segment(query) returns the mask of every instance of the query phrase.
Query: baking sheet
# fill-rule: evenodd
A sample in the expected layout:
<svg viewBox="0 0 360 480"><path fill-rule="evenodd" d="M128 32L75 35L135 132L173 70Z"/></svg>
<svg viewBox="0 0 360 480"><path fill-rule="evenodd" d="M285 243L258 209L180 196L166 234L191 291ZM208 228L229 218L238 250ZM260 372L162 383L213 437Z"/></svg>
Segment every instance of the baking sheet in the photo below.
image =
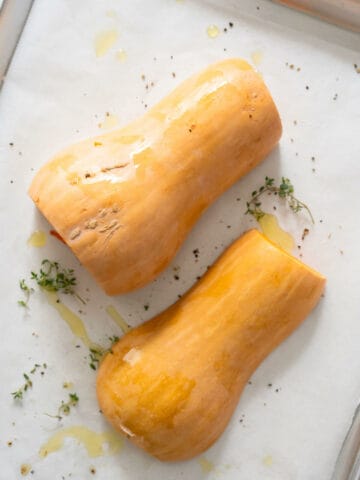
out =
<svg viewBox="0 0 360 480"><path fill-rule="evenodd" d="M93 478L90 468L96 468L96 477L138 480L163 479L311 479L329 478L342 441L360 395L359 306L358 191L359 178L360 76L355 66L360 64L360 37L264 1L217 1L163 0L120 2L113 0L96 1L36 0L0 97L0 203L2 276L0 280L2 330L0 354L1 384L0 453L2 477L9 479L23 478L19 470L24 463L32 466L31 478ZM71 425L85 425L98 432L109 429L97 408L94 389L95 373L89 368L88 351L79 342L40 293L33 294L28 312L18 306L20 278L27 278L43 258L55 259L77 271L79 293L90 299L84 308L70 298L63 299L75 312L79 309L92 339L106 346L107 336L120 333L103 310L112 303L133 327L173 303L235 237L256 224L244 214L246 199L267 175L274 177L288 176L294 183L298 196L309 204L317 222L312 228L303 216L280 215L281 223L293 234L301 249L296 254L329 277L326 292L319 306L293 336L276 350L258 369L244 393L225 434L202 458L175 464L162 464L125 442L120 454L91 458L74 439L67 439L62 450L40 460L38 450L55 431ZM26 192L35 170L64 145L104 131L98 127L110 112L122 126L146 110L183 79L212 61L235 56L255 61L273 95L282 116L284 132L279 148L258 168L223 195L202 217L170 267L153 283L140 291L110 299L103 294L66 248L49 234L46 247L37 249L26 244L33 230L50 231L47 222L37 213ZM67 394L61 385L71 381L81 401L61 423L45 414L54 412ZM14 402L10 394L22 384L22 373L45 361L48 366L44 375L33 375L33 388L26 392L22 405ZM100 33L116 31L118 39L105 55L96 58L94 41ZM208 26L216 24L220 33L215 39L206 35ZM303 228L310 227L310 234L301 242ZM199 261L195 263L192 251L199 248ZM178 280L174 280L174 267L180 267Z"/></svg>

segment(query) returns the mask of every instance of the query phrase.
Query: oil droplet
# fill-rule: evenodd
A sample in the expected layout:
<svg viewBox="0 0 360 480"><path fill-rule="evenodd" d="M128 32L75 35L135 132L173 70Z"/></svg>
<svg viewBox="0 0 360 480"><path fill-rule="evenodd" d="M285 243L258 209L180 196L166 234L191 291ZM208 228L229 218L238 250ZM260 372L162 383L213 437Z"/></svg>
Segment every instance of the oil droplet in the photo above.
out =
<svg viewBox="0 0 360 480"><path fill-rule="evenodd" d="M273 215L269 214L266 214L258 220L258 222L265 236L271 241L287 252L291 253L294 247L294 241L291 235L282 229L279 225L277 218Z"/></svg>
<svg viewBox="0 0 360 480"><path fill-rule="evenodd" d="M118 32L114 29L104 31L100 32L96 35L94 44L95 48L96 57L101 57L105 55L114 44L118 38Z"/></svg>
<svg viewBox="0 0 360 480"><path fill-rule="evenodd" d="M266 466L271 466L273 463L273 458L269 455L268 455L263 458L263 464Z"/></svg>
<svg viewBox="0 0 360 480"><path fill-rule="evenodd" d="M255 51L251 53L251 57L252 61L255 66L259 66L261 63L263 59L263 53L260 51Z"/></svg>
<svg viewBox="0 0 360 480"><path fill-rule="evenodd" d="M207 34L211 39L216 38L219 34L220 33L219 28L215 25L209 25L207 29Z"/></svg>
<svg viewBox="0 0 360 480"><path fill-rule="evenodd" d="M119 120L117 116L109 113L106 113L104 121L101 123L99 123L99 127L105 129L109 129L113 128L117 126L119 122Z"/></svg>
<svg viewBox="0 0 360 480"><path fill-rule="evenodd" d="M41 247L45 246L47 238L46 235L46 233L40 230L36 231L34 231L30 236L27 241L28 245L35 247Z"/></svg>
<svg viewBox="0 0 360 480"><path fill-rule="evenodd" d="M125 62L127 58L127 54L124 49L119 49L116 53L116 59L123 63Z"/></svg>
<svg viewBox="0 0 360 480"><path fill-rule="evenodd" d="M215 467L213 463L204 457L200 457L198 460L199 463L203 472L204 473L208 473L214 470Z"/></svg>
<svg viewBox="0 0 360 480"><path fill-rule="evenodd" d="M106 12L106 16L110 18L117 19L118 17L117 12L114 10L109 10Z"/></svg>
<svg viewBox="0 0 360 480"><path fill-rule="evenodd" d="M30 473L31 469L31 465L27 464L22 464L20 468L20 472L22 476L26 476Z"/></svg>
<svg viewBox="0 0 360 480"><path fill-rule="evenodd" d="M106 308L106 310L107 314L111 317L114 322L118 325L124 334L128 332L131 328L129 326L125 321L120 314L115 308L114 306L110 305Z"/></svg>
<svg viewBox="0 0 360 480"><path fill-rule="evenodd" d="M39 455L40 457L45 458L46 456L59 450L63 447L65 438L69 437L74 438L80 443L83 444L87 452L90 457L98 457L106 454L111 455L117 453L121 448L123 443L121 438L114 432L109 431L101 433L95 432L84 426L74 426L72 427L65 428L57 432L40 448ZM104 449L104 444L108 445L106 452Z"/></svg>
<svg viewBox="0 0 360 480"><path fill-rule="evenodd" d="M74 383L72 382L64 382L63 384L63 388L68 389L72 389L74 387Z"/></svg>
<svg viewBox="0 0 360 480"><path fill-rule="evenodd" d="M67 323L71 330L73 334L77 337L82 341L84 345L90 349L94 349L98 351L103 351L102 347L91 341L81 318L78 316L64 304L60 300L56 292L51 292L43 290L49 304L57 310L63 320Z"/></svg>

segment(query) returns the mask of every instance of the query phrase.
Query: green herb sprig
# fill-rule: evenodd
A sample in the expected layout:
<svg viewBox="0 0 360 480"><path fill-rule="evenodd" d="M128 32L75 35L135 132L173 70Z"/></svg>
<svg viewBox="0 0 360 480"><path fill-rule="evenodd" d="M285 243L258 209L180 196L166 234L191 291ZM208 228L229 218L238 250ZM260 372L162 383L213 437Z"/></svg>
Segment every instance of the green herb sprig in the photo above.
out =
<svg viewBox="0 0 360 480"><path fill-rule="evenodd" d="M119 337L116 335L112 335L114 336L109 336L108 338L111 343L111 347L112 346L119 341Z"/></svg>
<svg viewBox="0 0 360 480"><path fill-rule="evenodd" d="M74 287L78 284L73 269L64 268L56 261L53 262L45 258L41 263L41 267L38 273L31 271L31 279L35 281L42 288L48 291L74 295L76 297L84 304L87 303L75 292Z"/></svg>
<svg viewBox="0 0 360 480"><path fill-rule="evenodd" d="M24 384L17 390L11 393L11 394L15 400L22 400L25 392L33 386L33 383L30 377L30 373L32 376L37 370L41 368L46 369L48 364L44 363L42 365L38 364L35 364L31 371L29 373L23 373L23 377L25 380Z"/></svg>
<svg viewBox="0 0 360 480"><path fill-rule="evenodd" d="M71 413L71 408L76 406L79 402L79 398L77 394L75 392L73 393L69 393L68 396L69 397L67 403L63 400L62 400L57 413L56 415L52 415L46 414L47 416L58 419L60 421L62 420L63 416L67 416Z"/></svg>
<svg viewBox="0 0 360 480"><path fill-rule="evenodd" d="M92 370L97 370L98 367L102 359L107 352L108 351L100 347L98 348L91 347L89 350L89 355L90 361L89 365Z"/></svg>
<svg viewBox="0 0 360 480"><path fill-rule="evenodd" d="M79 398L77 394L75 393L69 393L69 398L67 402L62 401L60 406L58 410L58 413L56 417L60 420L62 419L62 415L69 415L71 410L71 407L75 407L79 402Z"/></svg>
<svg viewBox="0 0 360 480"><path fill-rule="evenodd" d="M245 214L251 214L258 222L265 214L261 207L260 197L264 195L265 193L277 195L281 198L286 200L291 210L295 213L305 210L310 217L312 223L315 223L313 216L308 206L294 196L294 187L288 178L282 177L280 185L276 187L274 178L267 177L266 175L264 184L259 189L252 192L251 199L247 203L247 209Z"/></svg>
<svg viewBox="0 0 360 480"><path fill-rule="evenodd" d="M31 294L34 292L34 289L28 286L26 283L25 279L21 279L19 282L20 289L24 292L25 298L25 299L18 300L18 305L22 306L23 307L28 308L28 304L30 299Z"/></svg>
<svg viewBox="0 0 360 480"><path fill-rule="evenodd" d="M107 353L112 353L112 347L119 339L120 338L116 335L112 335L114 336L109 336L108 338L111 343L110 347L106 349L101 347L91 347L89 350L89 356L90 360L89 365L91 369L96 370L97 370L98 367L102 359L106 354Z"/></svg>

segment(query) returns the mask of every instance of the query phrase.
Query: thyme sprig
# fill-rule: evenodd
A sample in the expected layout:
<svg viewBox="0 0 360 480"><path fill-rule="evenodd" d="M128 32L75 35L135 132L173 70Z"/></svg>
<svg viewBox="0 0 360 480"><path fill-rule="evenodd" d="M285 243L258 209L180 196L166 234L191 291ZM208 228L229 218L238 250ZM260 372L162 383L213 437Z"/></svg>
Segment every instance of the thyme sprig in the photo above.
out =
<svg viewBox="0 0 360 480"><path fill-rule="evenodd" d="M44 363L42 365L38 364L35 364L31 371L28 373L23 373L23 377L25 380L24 384L15 391L11 393L11 394L15 400L22 400L25 392L33 386L33 383L30 377L30 373L32 375L40 368L46 369L48 364Z"/></svg>
<svg viewBox="0 0 360 480"><path fill-rule="evenodd" d="M312 223L315 223L313 216L308 206L294 196L294 187L289 179L285 177L282 177L279 187L275 185L275 179L266 176L264 184L257 190L254 190L251 195L251 200L247 202L247 209L245 214L251 214L258 222L265 214L261 207L260 197L266 193L277 195L281 198L286 200L290 208L295 214L305 209L310 217Z"/></svg>
<svg viewBox="0 0 360 480"><path fill-rule="evenodd" d="M97 370L98 367L100 362L104 356L106 352L106 350L101 348L97 348L91 347L89 350L89 355L90 361L89 365L92 370Z"/></svg>
<svg viewBox="0 0 360 480"><path fill-rule="evenodd" d="M48 291L74 295L77 298L84 304L86 303L76 292L74 288L77 284L77 281L73 269L62 268L58 262L45 259L41 262L41 267L38 273L31 271L31 279L35 281L42 288Z"/></svg>
<svg viewBox="0 0 360 480"><path fill-rule="evenodd" d="M25 279L21 279L19 282L20 289L24 292L25 298L25 299L18 300L18 304L23 307L28 308L28 303L30 299L31 294L34 292L34 289L28 286L26 283Z"/></svg>
<svg viewBox="0 0 360 480"><path fill-rule="evenodd" d="M96 370L104 356L108 353L113 353L112 350L113 345L120 339L117 335L112 335L114 336L109 336L108 338L111 343L109 348L104 348L99 346L97 347L93 346L89 348L89 358L90 360L89 365L91 369Z"/></svg>
<svg viewBox="0 0 360 480"><path fill-rule="evenodd" d="M69 393L69 400L66 402L62 401L58 411L58 413L59 417L61 413L64 415L69 415L71 408L77 405L79 401L79 396L75 393Z"/></svg>
<svg viewBox="0 0 360 480"><path fill-rule="evenodd" d="M56 415L52 415L46 414L49 416L53 418L57 418L60 422L62 420L63 416L66 416L70 414L71 410L71 408L76 406L79 402L79 398L77 394L75 392L73 393L69 393L68 396L69 398L67 402L63 400L62 400L57 413Z"/></svg>

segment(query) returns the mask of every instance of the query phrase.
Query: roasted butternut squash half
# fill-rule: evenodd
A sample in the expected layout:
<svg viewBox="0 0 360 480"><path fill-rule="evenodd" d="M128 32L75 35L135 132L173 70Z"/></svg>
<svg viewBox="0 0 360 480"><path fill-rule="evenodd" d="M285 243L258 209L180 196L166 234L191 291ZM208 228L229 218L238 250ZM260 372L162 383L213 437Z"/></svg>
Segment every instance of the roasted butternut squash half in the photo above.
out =
<svg viewBox="0 0 360 480"><path fill-rule="evenodd" d="M261 77L244 60L232 59L214 64L187 80L143 116L125 127L71 146L63 151L43 167L36 175L28 192L37 206L79 259L109 295L124 293L145 285L152 280L169 264L191 228L204 210L224 191L263 160L277 143L281 135L281 123L276 107Z"/></svg>
<svg viewBox="0 0 360 480"><path fill-rule="evenodd" d="M256 230L251 230L230 246L194 287L176 303L159 315L123 336L103 360L98 373L97 393L100 406L105 416L116 429L126 435L137 445L161 460L171 461L188 459L204 451L216 441L226 427L237 404L240 395L249 378L261 361L301 323L316 305L323 290L325 278L273 244Z"/></svg>

